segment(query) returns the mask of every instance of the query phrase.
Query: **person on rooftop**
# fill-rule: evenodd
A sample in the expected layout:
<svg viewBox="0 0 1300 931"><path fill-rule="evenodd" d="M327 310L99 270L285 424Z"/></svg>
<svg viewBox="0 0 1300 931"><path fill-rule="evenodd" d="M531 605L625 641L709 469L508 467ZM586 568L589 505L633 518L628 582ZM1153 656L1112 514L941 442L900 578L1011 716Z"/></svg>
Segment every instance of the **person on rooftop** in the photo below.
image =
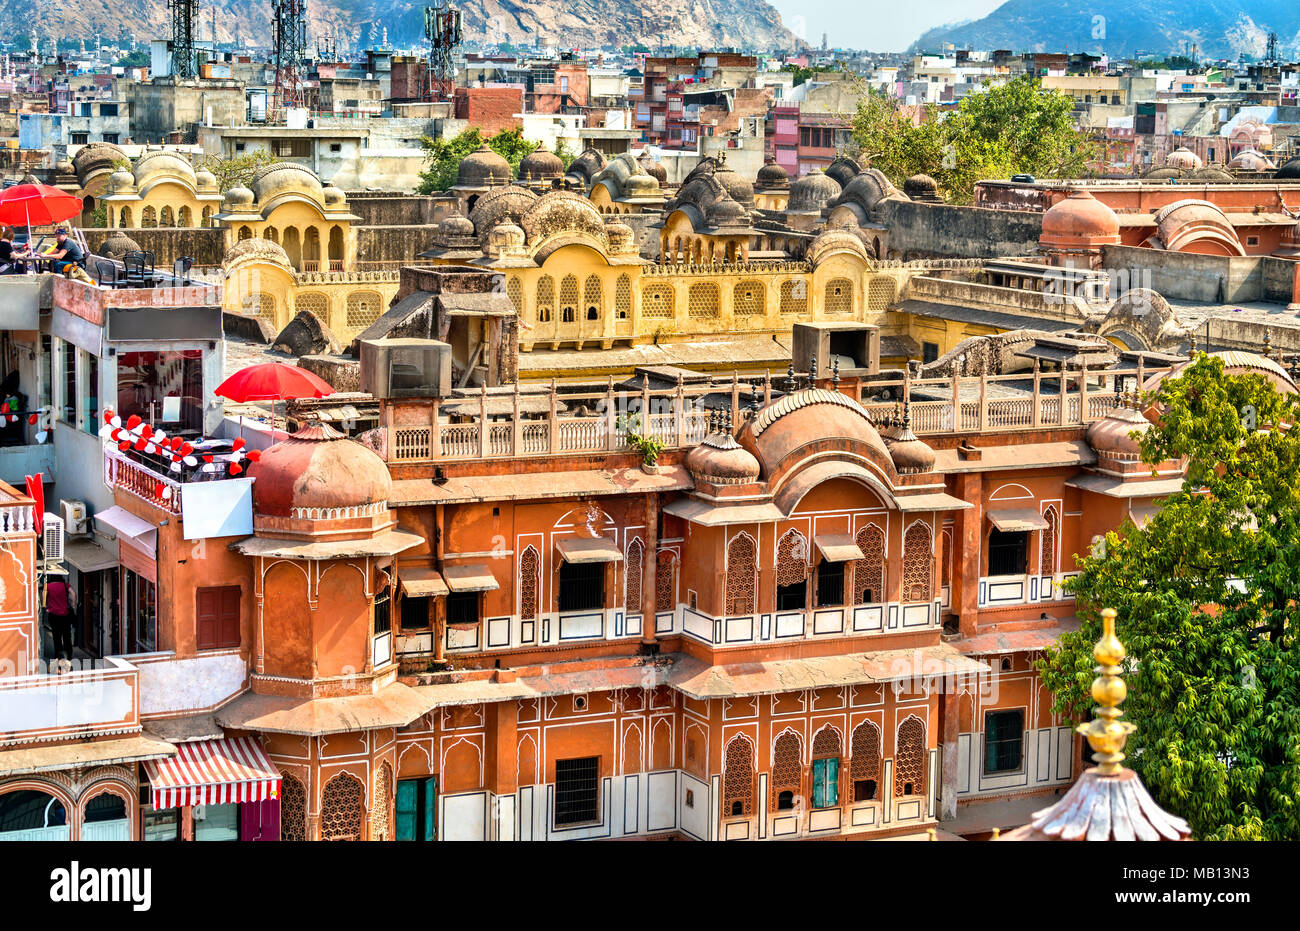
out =
<svg viewBox="0 0 1300 931"><path fill-rule="evenodd" d="M62 274L67 267L71 265L80 266L85 260L85 253L79 244L68 236L66 228L59 228L56 232L56 244L54 250L46 256L52 260L51 270L56 273Z"/></svg>

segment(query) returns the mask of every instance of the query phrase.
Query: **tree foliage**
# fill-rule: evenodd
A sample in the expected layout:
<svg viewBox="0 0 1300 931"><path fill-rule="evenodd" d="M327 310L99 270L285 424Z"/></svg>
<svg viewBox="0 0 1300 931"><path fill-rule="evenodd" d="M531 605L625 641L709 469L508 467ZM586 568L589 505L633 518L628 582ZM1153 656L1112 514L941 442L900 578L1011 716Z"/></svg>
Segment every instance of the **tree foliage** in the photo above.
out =
<svg viewBox="0 0 1300 931"><path fill-rule="evenodd" d="M963 97L954 110L940 113L929 112L918 122L894 100L875 90L864 94L852 119L854 141L863 156L897 185L913 174L931 175L952 202L970 203L976 181L989 178L1005 178L1021 172L1060 179L1083 176L1096 148L1075 128L1072 98L1042 87L1040 81L1027 75Z"/></svg>
<svg viewBox="0 0 1300 931"><path fill-rule="evenodd" d="M236 186L248 187L259 169L278 161L268 150L259 149L250 153L231 157L212 155L205 156L199 163L199 168L205 169L214 175L217 181L218 190L224 192Z"/></svg>
<svg viewBox="0 0 1300 931"><path fill-rule="evenodd" d="M798 86L813 78L817 74L822 73L835 72L843 70L839 65L814 65L805 67L790 63L782 66L781 71L794 74L793 85Z"/></svg>
<svg viewBox="0 0 1300 931"><path fill-rule="evenodd" d="M429 194L445 191L456 183L460 162L484 142L484 137L478 127L470 127L450 138L422 138L421 144L425 151L427 167L421 174L421 180L416 189L417 194ZM524 139L521 128L512 128L501 131L486 139L487 145L510 164L512 173L517 174L520 161L537 147L537 142Z"/></svg>
<svg viewBox="0 0 1300 931"><path fill-rule="evenodd" d="M1091 715L1092 645L1100 635L1099 609L1110 605L1118 611L1117 630L1131 657L1125 715L1138 727L1128 744L1129 761L1161 805L1187 819L1195 837L1203 839L1300 839L1300 659L1295 638L1300 582L1300 433L1280 426L1297 423L1300 407L1293 396L1282 397L1261 375L1227 376L1220 359L1202 355L1177 378L1166 379L1156 397L1163 416L1141 440L1143 460L1150 464L1180 457L1187 462L1187 480L1142 529L1129 521L1080 562L1081 573L1066 584L1075 596L1082 629L1063 636L1057 649L1049 650L1039 665L1058 712L1080 721Z"/></svg>

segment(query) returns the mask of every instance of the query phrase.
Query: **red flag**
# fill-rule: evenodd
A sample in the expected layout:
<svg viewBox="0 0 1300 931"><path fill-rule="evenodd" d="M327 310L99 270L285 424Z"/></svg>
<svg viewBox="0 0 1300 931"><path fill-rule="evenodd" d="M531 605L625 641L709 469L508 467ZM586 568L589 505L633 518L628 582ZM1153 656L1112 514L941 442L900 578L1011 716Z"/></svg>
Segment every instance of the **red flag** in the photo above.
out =
<svg viewBox="0 0 1300 931"><path fill-rule="evenodd" d="M36 531L38 535L43 533L44 498L43 481L43 473L38 473L34 476L25 476L26 495L34 500L34 519Z"/></svg>

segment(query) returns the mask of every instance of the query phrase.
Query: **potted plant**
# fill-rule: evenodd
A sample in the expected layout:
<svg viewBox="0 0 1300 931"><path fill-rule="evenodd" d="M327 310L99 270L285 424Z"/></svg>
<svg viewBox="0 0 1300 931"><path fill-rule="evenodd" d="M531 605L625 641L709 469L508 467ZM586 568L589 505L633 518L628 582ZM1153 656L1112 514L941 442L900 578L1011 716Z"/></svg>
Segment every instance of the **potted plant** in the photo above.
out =
<svg viewBox="0 0 1300 931"><path fill-rule="evenodd" d="M656 464L659 453L665 448L665 444L658 438L638 432L639 424L639 417L624 418L623 426L629 447L640 453L642 457L641 469L648 474L658 474L662 469Z"/></svg>

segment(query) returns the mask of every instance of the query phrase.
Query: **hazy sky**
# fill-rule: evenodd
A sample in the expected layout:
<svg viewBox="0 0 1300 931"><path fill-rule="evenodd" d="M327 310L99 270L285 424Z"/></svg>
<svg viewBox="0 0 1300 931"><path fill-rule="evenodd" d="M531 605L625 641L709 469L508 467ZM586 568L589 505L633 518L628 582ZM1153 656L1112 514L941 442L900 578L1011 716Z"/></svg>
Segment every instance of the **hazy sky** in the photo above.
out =
<svg viewBox="0 0 1300 931"><path fill-rule="evenodd" d="M814 46L819 46L824 31L829 45L880 51L902 51L927 29L940 24L982 17L1000 5L1003 0L913 0L906 2L879 0L769 0L781 14L786 26Z"/></svg>

